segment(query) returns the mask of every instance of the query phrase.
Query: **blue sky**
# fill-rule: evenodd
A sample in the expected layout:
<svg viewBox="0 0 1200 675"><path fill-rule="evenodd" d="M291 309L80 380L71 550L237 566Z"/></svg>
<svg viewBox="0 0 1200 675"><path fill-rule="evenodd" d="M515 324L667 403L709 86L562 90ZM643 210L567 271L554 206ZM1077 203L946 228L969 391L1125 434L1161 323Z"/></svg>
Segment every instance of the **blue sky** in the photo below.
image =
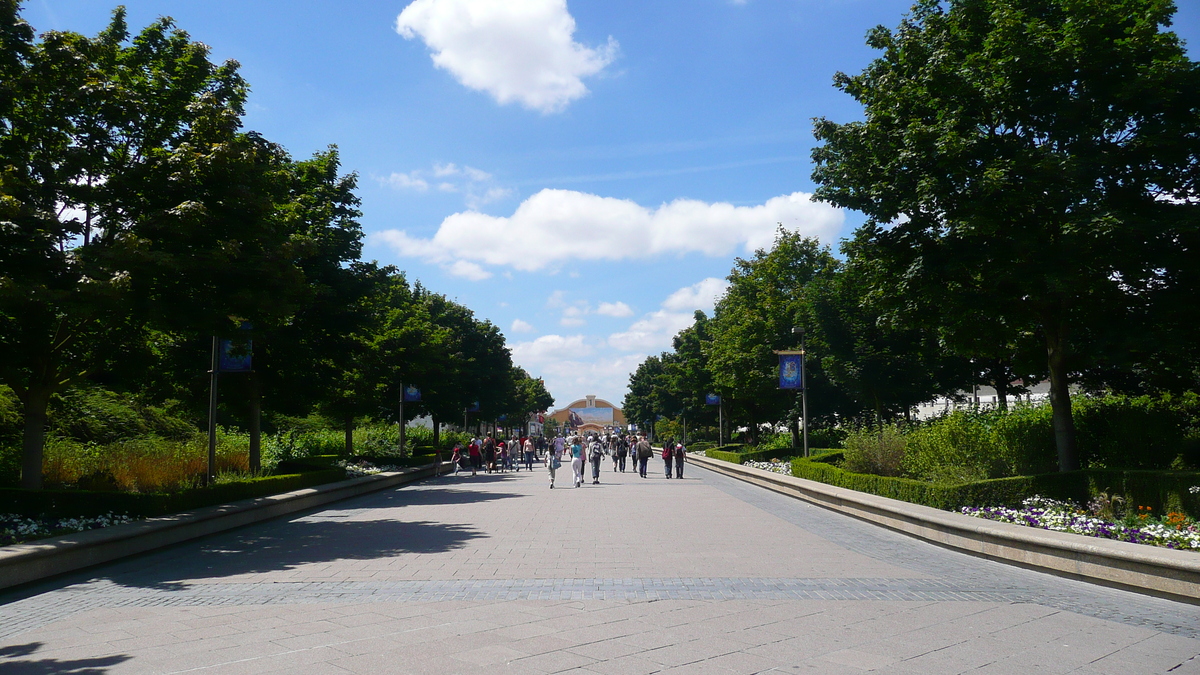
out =
<svg viewBox="0 0 1200 675"><path fill-rule="evenodd" d="M836 245L862 218L809 202L813 116L854 120L860 109L830 84L835 71L858 72L874 55L862 38L874 25L896 26L910 0L429 0L306 2L271 0L125 0L133 31L166 14L212 49L214 60L236 59L253 89L245 123L301 158L336 143L346 170L359 173L367 257L398 266L430 288L460 301L504 329L517 363L544 380L560 406L590 393L620 404L631 371L648 355L670 348L670 339L698 309L710 310L735 259L770 243L776 222ZM104 27L113 6L97 0L27 0L24 16L39 32L54 29L94 34ZM1184 0L1174 28L1188 43L1193 59L1200 40L1200 2Z"/></svg>

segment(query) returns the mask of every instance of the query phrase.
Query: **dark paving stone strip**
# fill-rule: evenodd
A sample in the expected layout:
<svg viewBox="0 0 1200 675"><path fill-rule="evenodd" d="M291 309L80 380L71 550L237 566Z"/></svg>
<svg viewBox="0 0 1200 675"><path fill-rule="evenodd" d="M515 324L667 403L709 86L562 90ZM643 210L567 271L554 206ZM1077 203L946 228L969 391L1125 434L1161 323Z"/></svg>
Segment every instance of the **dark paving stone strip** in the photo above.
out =
<svg viewBox="0 0 1200 675"><path fill-rule="evenodd" d="M360 581L192 584L169 590L125 587L105 580L76 585L0 606L0 638L16 635L82 611L105 608L183 606L223 606L332 603L542 600L654 601L659 600L768 600L951 601L1016 602L1028 600L1001 588L961 590L938 580L910 579L764 579L702 578L698 579L558 579L367 582Z"/></svg>
<svg viewBox="0 0 1200 675"><path fill-rule="evenodd" d="M1033 571L948 549L790 497L692 465L693 475L701 475L705 483L783 520L857 553L938 578L952 588L967 592L997 593L1021 601L1092 617L1192 638L1200 638L1200 607L1192 605Z"/></svg>

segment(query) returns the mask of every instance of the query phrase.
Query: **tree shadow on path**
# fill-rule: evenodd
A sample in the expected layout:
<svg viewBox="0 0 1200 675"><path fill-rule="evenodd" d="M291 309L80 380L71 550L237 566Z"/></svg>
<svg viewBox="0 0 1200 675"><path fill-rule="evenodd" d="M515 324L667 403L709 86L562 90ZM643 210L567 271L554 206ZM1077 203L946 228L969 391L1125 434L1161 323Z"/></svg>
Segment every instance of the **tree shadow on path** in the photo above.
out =
<svg viewBox="0 0 1200 675"><path fill-rule="evenodd" d="M7 675L35 675L49 673L68 675L100 675L106 672L112 667L130 660L133 657L126 655L118 655L68 660L50 659L21 659L33 654L44 646L40 641L21 645L14 645L0 648L0 673Z"/></svg>

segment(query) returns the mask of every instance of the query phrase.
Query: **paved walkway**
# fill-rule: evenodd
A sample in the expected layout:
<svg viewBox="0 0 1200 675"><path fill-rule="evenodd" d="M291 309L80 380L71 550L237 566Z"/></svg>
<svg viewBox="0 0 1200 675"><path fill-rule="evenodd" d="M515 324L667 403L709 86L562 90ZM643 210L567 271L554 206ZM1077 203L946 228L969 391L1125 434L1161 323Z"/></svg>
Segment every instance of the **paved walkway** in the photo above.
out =
<svg viewBox="0 0 1200 675"><path fill-rule="evenodd" d="M544 472L446 477L186 544L0 598L0 673L553 673L864 673L1200 673L1200 608L1048 576L952 552L690 466L686 479L666 481L656 461L650 479L604 471L604 485L573 488L548 490Z"/></svg>

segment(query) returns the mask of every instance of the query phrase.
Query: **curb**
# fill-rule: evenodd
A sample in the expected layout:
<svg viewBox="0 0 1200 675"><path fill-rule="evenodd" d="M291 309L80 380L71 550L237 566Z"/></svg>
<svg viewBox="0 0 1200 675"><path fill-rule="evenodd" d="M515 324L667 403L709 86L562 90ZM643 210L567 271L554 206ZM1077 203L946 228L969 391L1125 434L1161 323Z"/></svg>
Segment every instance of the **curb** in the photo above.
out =
<svg viewBox="0 0 1200 675"><path fill-rule="evenodd" d="M434 476L434 464L397 471L364 476L289 492L203 508L29 543L0 547L0 589L5 589L179 543L376 491L410 483Z"/></svg>
<svg viewBox="0 0 1200 675"><path fill-rule="evenodd" d="M1194 603L1200 602L1200 554L1034 528L982 519L721 461L688 455L688 461L704 468L934 543L990 559L1103 584Z"/></svg>

